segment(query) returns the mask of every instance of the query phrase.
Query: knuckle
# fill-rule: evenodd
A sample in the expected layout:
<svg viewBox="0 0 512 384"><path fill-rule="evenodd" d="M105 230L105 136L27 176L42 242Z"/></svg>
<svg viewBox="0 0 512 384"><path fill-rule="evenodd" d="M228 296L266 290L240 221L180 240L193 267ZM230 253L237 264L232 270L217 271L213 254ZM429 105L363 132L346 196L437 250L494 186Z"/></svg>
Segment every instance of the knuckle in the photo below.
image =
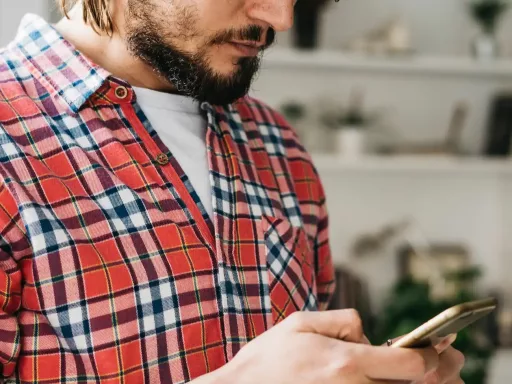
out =
<svg viewBox="0 0 512 384"><path fill-rule="evenodd" d="M305 313L303 312L295 312L292 314L285 320L289 326L290 326L294 329L301 329L305 327L307 323L307 317Z"/></svg>
<svg viewBox="0 0 512 384"><path fill-rule="evenodd" d="M439 384L442 382L441 379L439 372L435 371L428 373L426 377L420 382L423 384Z"/></svg>
<svg viewBox="0 0 512 384"><path fill-rule="evenodd" d="M348 354L345 358L338 363L335 368L336 374L342 377L345 377L355 375L359 370L359 364L355 356Z"/></svg>
<svg viewBox="0 0 512 384"><path fill-rule="evenodd" d="M441 379L440 375L438 371L433 371L435 372L432 372L431 378L428 383L429 384L439 384L441 383Z"/></svg>
<svg viewBox="0 0 512 384"><path fill-rule="evenodd" d="M426 375L428 370L428 365L426 360L419 354L416 354L416 353L411 355L410 363L411 365L411 369L418 377L422 377Z"/></svg>
<svg viewBox="0 0 512 384"><path fill-rule="evenodd" d="M358 325L362 327L362 322L361 317L359 313L356 309L347 309L347 314L349 318L353 324Z"/></svg>
<svg viewBox="0 0 512 384"><path fill-rule="evenodd" d="M459 368L460 368L464 367L465 363L465 357L463 353L457 350L455 350L454 354L454 358Z"/></svg>
<svg viewBox="0 0 512 384"><path fill-rule="evenodd" d="M350 323L353 328L354 332L361 338L363 337L363 323L360 315L358 311L354 309L348 309L347 311L347 315Z"/></svg>

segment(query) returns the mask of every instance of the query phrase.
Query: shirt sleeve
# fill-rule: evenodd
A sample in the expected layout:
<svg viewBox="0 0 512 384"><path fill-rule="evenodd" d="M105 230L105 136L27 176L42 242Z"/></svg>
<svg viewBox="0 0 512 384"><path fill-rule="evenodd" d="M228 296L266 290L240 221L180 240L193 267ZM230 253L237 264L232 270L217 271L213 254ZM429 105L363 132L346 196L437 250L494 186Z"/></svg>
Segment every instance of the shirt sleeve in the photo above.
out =
<svg viewBox="0 0 512 384"><path fill-rule="evenodd" d="M21 289L22 275L13 256L10 240L15 233L19 232L17 224L13 218L17 209L10 193L0 180L0 373L0 377L9 377L14 373L20 350L20 331L16 314L21 305Z"/></svg>
<svg viewBox="0 0 512 384"><path fill-rule="evenodd" d="M335 289L335 274L331 251L329 242L328 227L328 216L324 191L319 179L317 179L318 187L320 190L319 213L317 225L317 233L314 244L314 248L316 265L316 276L318 297L319 309L323 311L327 309Z"/></svg>

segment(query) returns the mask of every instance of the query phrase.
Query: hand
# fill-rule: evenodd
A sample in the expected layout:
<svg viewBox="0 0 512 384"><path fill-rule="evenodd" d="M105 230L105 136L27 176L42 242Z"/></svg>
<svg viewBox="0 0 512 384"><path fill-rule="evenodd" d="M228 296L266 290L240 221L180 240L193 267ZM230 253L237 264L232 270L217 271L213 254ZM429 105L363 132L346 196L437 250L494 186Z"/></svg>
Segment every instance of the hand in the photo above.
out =
<svg viewBox="0 0 512 384"><path fill-rule="evenodd" d="M342 310L340 311L296 313L242 348L235 358L218 372L219 382L234 382L241 384L277 383L282 384L345 384L364 384L423 381L428 373L438 368L438 354L434 348L427 348L420 350L370 346L366 344L360 318L354 310Z"/></svg>
<svg viewBox="0 0 512 384"><path fill-rule="evenodd" d="M439 355L439 365L437 369L429 373L423 381L419 381L418 384L464 384L460 376L460 372L463 368L465 359L463 354L451 346L457 337L454 335L446 339L435 347Z"/></svg>

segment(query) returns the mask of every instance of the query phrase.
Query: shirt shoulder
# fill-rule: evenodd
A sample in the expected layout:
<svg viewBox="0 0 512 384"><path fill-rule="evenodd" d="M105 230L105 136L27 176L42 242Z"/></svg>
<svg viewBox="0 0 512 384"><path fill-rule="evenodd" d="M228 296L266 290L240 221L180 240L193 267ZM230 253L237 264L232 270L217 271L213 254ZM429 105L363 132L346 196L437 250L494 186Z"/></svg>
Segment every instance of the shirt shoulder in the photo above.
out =
<svg viewBox="0 0 512 384"><path fill-rule="evenodd" d="M12 159L26 156L18 143L23 142L25 129L29 127L34 117L40 110L36 103L38 100L38 89L36 81L34 77L26 66L19 58L15 45L11 45L6 48L0 49L0 166L8 164L12 165Z"/></svg>
<svg viewBox="0 0 512 384"><path fill-rule="evenodd" d="M8 104L11 101L10 92L9 92L15 81L15 77L11 68L11 61L10 52L5 48L0 48L0 136L6 133L3 128L8 116L10 108Z"/></svg>
<svg viewBox="0 0 512 384"><path fill-rule="evenodd" d="M236 105L243 122L249 121L255 124L266 145L267 151L271 154L277 153L285 156L291 159L295 159L299 158L312 164L311 159L307 151L302 144L295 130L279 112L262 101L252 97L246 96L238 101Z"/></svg>
<svg viewBox="0 0 512 384"><path fill-rule="evenodd" d="M0 48L0 128L5 124L12 119L17 101L28 96L27 90L34 85L33 76L20 60L17 55L14 48L9 46L5 48Z"/></svg>
<svg viewBox="0 0 512 384"><path fill-rule="evenodd" d="M279 169L284 159L287 171L295 188L295 192L301 205L307 204L309 212L317 211L309 206L312 204L318 207L324 205L325 197L321 180L310 155L302 144L295 130L280 113L260 100L246 96L235 104L242 123L246 130L252 131L257 130L256 135L263 141L264 147L270 159L270 164L274 169L273 162Z"/></svg>
<svg viewBox="0 0 512 384"><path fill-rule="evenodd" d="M14 83L18 83L19 84L30 79L32 76L28 70L24 66L16 51L16 47L13 43L5 47L0 47L0 90L10 86ZM7 96L0 94L0 98Z"/></svg>

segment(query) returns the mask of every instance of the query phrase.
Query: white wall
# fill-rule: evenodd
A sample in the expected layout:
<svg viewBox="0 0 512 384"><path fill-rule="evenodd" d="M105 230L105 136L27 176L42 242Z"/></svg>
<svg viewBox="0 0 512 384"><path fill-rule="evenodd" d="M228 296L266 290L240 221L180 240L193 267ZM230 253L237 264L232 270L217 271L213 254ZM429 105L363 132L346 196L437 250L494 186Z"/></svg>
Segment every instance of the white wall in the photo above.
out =
<svg viewBox="0 0 512 384"><path fill-rule="evenodd" d="M469 114L467 124L462 134L462 144L465 150L471 153L479 153L482 148L488 116L488 107L494 93L500 90L512 90L512 78L504 77L440 75L433 76L429 73L421 74L406 74L388 71L355 69L347 70L324 70L316 68L291 68L267 65L261 72L253 87L253 94L275 107L292 98L311 105L321 97L330 97L334 102L345 103L351 89L361 87L366 91L368 109L383 109L387 120L398 140L442 140L446 135L454 105L463 100L469 107Z"/></svg>
<svg viewBox="0 0 512 384"><path fill-rule="evenodd" d="M467 13L468 0L341 0L337 3L332 0L323 15L324 21L322 32L321 45L327 48L338 48L349 39L397 16L401 16L407 23L411 29L415 46L419 52L425 53L459 55L468 54L471 39L478 30L472 22ZM512 37L512 10L505 16L500 32L500 38L503 42L506 55L512 55L512 39L506 37ZM289 38L285 33L278 41L284 45L288 44Z"/></svg>
<svg viewBox="0 0 512 384"><path fill-rule="evenodd" d="M54 7L53 0L0 0L0 47L5 45L14 37L20 21L23 15L27 13L34 13L47 18L50 13L51 7Z"/></svg>
<svg viewBox="0 0 512 384"><path fill-rule="evenodd" d="M454 104L463 100L469 105L470 113L468 124L463 134L463 147L472 154L481 151L488 111L488 105L495 92L502 90L512 90L512 79L450 76L438 77L404 75L353 70L349 71L319 71L315 69L306 70L290 68L277 68L272 70L264 69L254 86L254 94L275 106L291 98L307 102L321 95L344 100L353 87L362 87L367 90L369 107L384 108L387 112L389 122L399 136L405 139L421 139L436 140L445 136ZM412 32L414 46L419 54L440 56L469 56L472 37L479 31L469 17L467 10L468 0L342 0L337 3L333 0L324 11L320 47L326 49L338 49L351 38L399 15L408 23ZM505 55L512 55L512 9L505 15L499 35ZM290 45L290 33L284 33L278 37L277 47Z"/></svg>

